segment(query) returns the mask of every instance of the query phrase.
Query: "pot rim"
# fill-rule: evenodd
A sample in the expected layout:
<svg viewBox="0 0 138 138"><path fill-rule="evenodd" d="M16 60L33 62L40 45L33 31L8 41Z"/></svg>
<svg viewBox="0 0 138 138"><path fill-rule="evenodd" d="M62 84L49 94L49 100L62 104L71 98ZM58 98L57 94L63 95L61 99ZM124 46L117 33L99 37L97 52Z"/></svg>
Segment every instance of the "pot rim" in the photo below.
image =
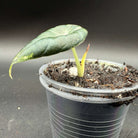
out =
<svg viewBox="0 0 138 138"><path fill-rule="evenodd" d="M40 80L44 87L46 87L45 84L45 83L52 86L52 88L62 91L69 93L68 92L74 93L80 95L91 96L89 95L96 96L116 96L114 95L118 96L119 99L123 99L125 97L120 97L122 94L132 91L138 90L138 83L137 83L134 85L130 87L127 87L119 89L113 89L115 90L109 89L101 89L85 88L72 86L62 83L56 81L49 78L44 74L44 70L46 69L48 65L53 64L55 64L63 62L67 62L68 60L73 61L75 60L73 59L59 59L61 60L56 60L46 64L42 65L39 70L40 78ZM114 62L105 60L98 60L99 63L107 63L112 65L116 65L120 67L124 67L124 65L119 63ZM97 59L87 59L87 61L97 61ZM132 100L133 98L134 100L135 96L129 96L129 97L126 98L131 99L129 98L131 97Z"/></svg>

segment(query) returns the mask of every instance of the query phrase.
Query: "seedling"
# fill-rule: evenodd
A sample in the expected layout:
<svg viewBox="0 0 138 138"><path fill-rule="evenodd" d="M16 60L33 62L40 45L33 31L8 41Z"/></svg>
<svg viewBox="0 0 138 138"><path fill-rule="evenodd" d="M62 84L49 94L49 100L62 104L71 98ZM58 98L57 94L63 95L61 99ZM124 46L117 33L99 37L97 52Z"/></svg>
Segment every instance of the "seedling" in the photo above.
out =
<svg viewBox="0 0 138 138"><path fill-rule="evenodd" d="M79 77L83 77L84 75L85 61L87 55L90 45L91 44L89 44L81 60L81 62L79 61L76 50L74 49L76 48L72 48L72 50L75 60L77 68L78 74Z"/></svg>
<svg viewBox="0 0 138 138"><path fill-rule="evenodd" d="M19 52L14 58L10 66L9 71L9 75L12 80L12 68L14 64L26 61L28 60L51 55L71 49L73 49L72 50L75 60L78 72L78 76L81 77L83 77L84 73L85 63L86 56L90 46L90 43L88 46L82 58L81 62L80 62L76 52L75 47L80 45L85 39L88 33L86 29L85 29L80 26L76 25L69 24L67 25L60 25L50 29L44 32L37 37L33 40L20 51Z"/></svg>

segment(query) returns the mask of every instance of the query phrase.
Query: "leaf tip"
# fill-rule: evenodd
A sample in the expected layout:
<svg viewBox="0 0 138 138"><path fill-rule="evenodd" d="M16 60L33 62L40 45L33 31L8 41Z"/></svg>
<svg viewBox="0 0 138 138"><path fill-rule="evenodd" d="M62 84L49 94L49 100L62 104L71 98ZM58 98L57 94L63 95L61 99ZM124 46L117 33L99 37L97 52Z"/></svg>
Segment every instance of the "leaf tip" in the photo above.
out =
<svg viewBox="0 0 138 138"><path fill-rule="evenodd" d="M90 42L87 47L86 51L87 53L90 47Z"/></svg>
<svg viewBox="0 0 138 138"><path fill-rule="evenodd" d="M13 81L12 72L13 62L10 66L9 71L9 76Z"/></svg>

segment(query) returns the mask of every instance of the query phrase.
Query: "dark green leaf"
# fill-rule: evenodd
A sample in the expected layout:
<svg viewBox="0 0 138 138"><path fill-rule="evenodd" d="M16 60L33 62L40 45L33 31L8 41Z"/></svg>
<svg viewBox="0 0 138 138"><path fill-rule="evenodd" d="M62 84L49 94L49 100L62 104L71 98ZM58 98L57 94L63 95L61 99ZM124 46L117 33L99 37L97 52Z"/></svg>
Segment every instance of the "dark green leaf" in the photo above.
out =
<svg viewBox="0 0 138 138"><path fill-rule="evenodd" d="M70 49L73 47L80 45L85 39L87 35L87 30L77 25L67 24L69 25L63 25L57 26L46 31L41 34L33 40L18 53L13 60L9 69L9 74L12 79L11 73L12 67L12 66L17 63L24 62L24 61L36 58L38 58L43 56L47 56L59 53Z"/></svg>

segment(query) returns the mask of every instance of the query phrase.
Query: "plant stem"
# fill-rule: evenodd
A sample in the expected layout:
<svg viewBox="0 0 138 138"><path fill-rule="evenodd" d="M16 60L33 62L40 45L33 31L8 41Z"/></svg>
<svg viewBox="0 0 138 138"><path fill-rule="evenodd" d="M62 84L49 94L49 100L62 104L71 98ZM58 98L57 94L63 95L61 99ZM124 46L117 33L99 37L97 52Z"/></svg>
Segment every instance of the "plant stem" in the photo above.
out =
<svg viewBox="0 0 138 138"><path fill-rule="evenodd" d="M77 68L78 74L79 77L83 77L83 74L81 72L81 67L79 59L75 48L73 46L72 50L75 60Z"/></svg>
<svg viewBox="0 0 138 138"><path fill-rule="evenodd" d="M85 60L90 46L90 44L88 44L87 48L81 60L80 67L81 65L81 71L84 76L85 64Z"/></svg>

